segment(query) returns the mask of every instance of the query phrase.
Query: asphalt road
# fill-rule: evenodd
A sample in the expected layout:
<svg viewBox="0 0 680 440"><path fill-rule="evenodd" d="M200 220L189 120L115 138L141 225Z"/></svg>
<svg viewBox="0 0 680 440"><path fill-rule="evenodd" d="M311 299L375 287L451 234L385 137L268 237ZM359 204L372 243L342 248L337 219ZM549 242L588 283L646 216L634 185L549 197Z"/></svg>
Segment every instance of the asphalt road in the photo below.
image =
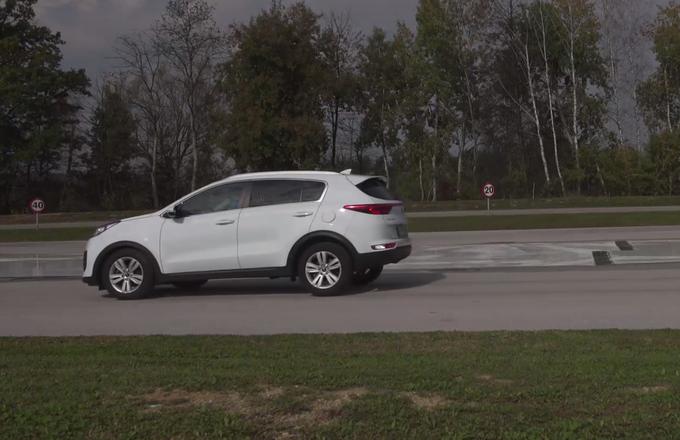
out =
<svg viewBox="0 0 680 440"><path fill-rule="evenodd" d="M286 280L237 280L212 282L199 291L185 292L162 286L154 297L139 301L121 301L108 297L76 280L25 281L0 283L0 336L25 336L183 334L257 334L385 331L590 329L611 328L639 329L660 328L680 328L680 265L633 265L567 269L455 271L389 271L370 288L340 297L317 298L301 291L298 285Z"/></svg>

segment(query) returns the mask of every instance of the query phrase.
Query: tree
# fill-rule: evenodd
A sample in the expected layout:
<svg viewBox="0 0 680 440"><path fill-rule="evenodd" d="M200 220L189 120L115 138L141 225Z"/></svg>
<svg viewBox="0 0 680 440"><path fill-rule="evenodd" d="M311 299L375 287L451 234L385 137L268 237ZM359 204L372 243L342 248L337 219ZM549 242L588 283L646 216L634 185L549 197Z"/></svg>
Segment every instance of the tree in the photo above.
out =
<svg viewBox="0 0 680 440"><path fill-rule="evenodd" d="M394 41L388 40L384 31L378 28L374 29L360 53L359 70L360 86L361 90L360 107L364 117L361 124L359 140L363 145L378 147L381 152L384 171L389 183L390 178L389 163L390 151L397 147L399 140L399 132L401 127L400 106L403 102L404 97L401 92L405 89L405 78L404 73L406 63L404 57L400 57L396 47L399 37L404 38L408 34L403 26Z"/></svg>
<svg viewBox="0 0 680 440"><path fill-rule="evenodd" d="M207 129L201 121L207 121L214 103L213 99L215 90L214 67L221 61L225 47L225 38L217 27L213 17L214 9L204 0L170 0L164 14L155 29L157 47L175 70L184 95L184 103L188 116L192 158L191 190L196 189L199 158L199 143L206 135Z"/></svg>
<svg viewBox="0 0 680 440"><path fill-rule="evenodd" d="M321 33L319 47L320 55L326 69L325 87L322 97L327 121L330 125L330 140L331 166L335 168L336 164L338 133L341 126L342 113L352 111L356 100L357 89L356 66L356 61L362 38L361 33L354 30L351 24L349 14L339 14L331 13L328 19L326 26Z"/></svg>
<svg viewBox="0 0 680 440"><path fill-rule="evenodd" d="M662 9L659 13L648 34L652 38L653 48L658 64L656 71L646 80L638 86L638 100L648 126L652 131L658 133L664 131L673 133L680 125L680 6L675 4Z"/></svg>
<svg viewBox="0 0 680 440"><path fill-rule="evenodd" d="M317 16L301 2L286 7L279 3L273 3L269 9L262 12L247 24L234 26L230 35L231 58L224 66L224 75L221 81L221 89L225 94L229 109L226 119L226 127L222 145L235 162L237 167L243 170L262 170L314 168L318 166L325 141L325 132L320 98L324 92L325 71L320 55L318 44L321 32Z"/></svg>
<svg viewBox="0 0 680 440"><path fill-rule="evenodd" d="M97 104L92 117L89 139L90 150L86 154L85 161L88 167L88 173L96 191L94 198L99 201L99 206L108 209L121 208L126 205L127 195L129 187L124 184L129 181L130 173L130 164L134 158L135 144L135 122L123 96L122 85L110 79L102 87L97 97Z"/></svg>
<svg viewBox="0 0 680 440"><path fill-rule="evenodd" d="M567 58L566 72L568 72L568 81L567 86L571 96L571 130L565 132L573 148L577 177L577 193L580 193L581 172L579 150L582 141L588 130L588 125L602 127L600 119L604 111L604 97L593 94L594 89L603 90L607 85L607 71L598 46L600 38L600 25L595 13L594 4L589 0L555 0L560 20L566 32L566 37L564 42Z"/></svg>
<svg viewBox="0 0 680 440"><path fill-rule="evenodd" d="M79 109L77 97L87 93L88 80L83 70L62 70L60 66L62 57L60 47L63 43L59 34L35 23L34 6L37 0L8 0L0 3L0 189L0 210L7 212L14 206L24 206L24 200L35 188L34 181L36 177L43 180L57 167L64 145L70 138L72 124ZM24 193L17 194L20 179L25 182Z"/></svg>
<svg viewBox="0 0 680 440"><path fill-rule="evenodd" d="M143 157L149 162L149 172L153 207L158 209L159 203L157 179L158 150L162 143L162 125L165 119L162 86L164 72L160 53L145 35L119 37L116 49L125 76L128 83L126 96L132 106L132 111L137 114L136 119L136 145L140 147Z"/></svg>

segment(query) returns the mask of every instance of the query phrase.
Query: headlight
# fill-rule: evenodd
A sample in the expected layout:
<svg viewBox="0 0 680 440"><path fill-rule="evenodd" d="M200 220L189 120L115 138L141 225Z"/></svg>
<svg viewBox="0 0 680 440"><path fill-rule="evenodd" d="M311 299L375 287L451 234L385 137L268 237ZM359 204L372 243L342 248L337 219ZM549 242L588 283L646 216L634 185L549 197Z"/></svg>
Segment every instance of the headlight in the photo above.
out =
<svg viewBox="0 0 680 440"><path fill-rule="evenodd" d="M93 235L94 236L100 235L102 233L114 226L120 222L121 221L117 220L112 222L111 222L98 227L96 229Z"/></svg>

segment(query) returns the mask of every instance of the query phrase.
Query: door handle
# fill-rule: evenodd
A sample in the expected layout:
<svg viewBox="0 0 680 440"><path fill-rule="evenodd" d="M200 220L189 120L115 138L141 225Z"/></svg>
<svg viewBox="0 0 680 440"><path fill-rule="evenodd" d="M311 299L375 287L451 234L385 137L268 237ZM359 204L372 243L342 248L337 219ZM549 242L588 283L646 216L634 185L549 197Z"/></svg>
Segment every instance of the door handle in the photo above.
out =
<svg viewBox="0 0 680 440"><path fill-rule="evenodd" d="M313 213L309 211L304 211L302 212L297 212L294 214L292 215L295 217L307 217L312 215Z"/></svg>
<svg viewBox="0 0 680 440"><path fill-rule="evenodd" d="M225 220L221 220L216 222L216 225L230 225L236 222L234 221L236 220L227 219Z"/></svg>

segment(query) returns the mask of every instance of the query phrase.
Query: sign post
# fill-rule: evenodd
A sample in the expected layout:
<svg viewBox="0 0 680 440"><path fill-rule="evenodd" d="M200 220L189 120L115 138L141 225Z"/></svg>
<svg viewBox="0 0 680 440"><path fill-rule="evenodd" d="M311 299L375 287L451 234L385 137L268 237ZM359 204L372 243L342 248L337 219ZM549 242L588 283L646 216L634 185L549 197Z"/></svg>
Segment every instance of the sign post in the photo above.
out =
<svg viewBox="0 0 680 440"><path fill-rule="evenodd" d="M30 208L35 215L35 230L39 229L39 214L46 208L46 204L43 200L39 198L34 198L30 203Z"/></svg>
<svg viewBox="0 0 680 440"><path fill-rule="evenodd" d="M483 196L486 198L487 204L487 211L490 212L490 201L495 195L495 189L494 185L490 182L486 182L482 187L481 191Z"/></svg>

